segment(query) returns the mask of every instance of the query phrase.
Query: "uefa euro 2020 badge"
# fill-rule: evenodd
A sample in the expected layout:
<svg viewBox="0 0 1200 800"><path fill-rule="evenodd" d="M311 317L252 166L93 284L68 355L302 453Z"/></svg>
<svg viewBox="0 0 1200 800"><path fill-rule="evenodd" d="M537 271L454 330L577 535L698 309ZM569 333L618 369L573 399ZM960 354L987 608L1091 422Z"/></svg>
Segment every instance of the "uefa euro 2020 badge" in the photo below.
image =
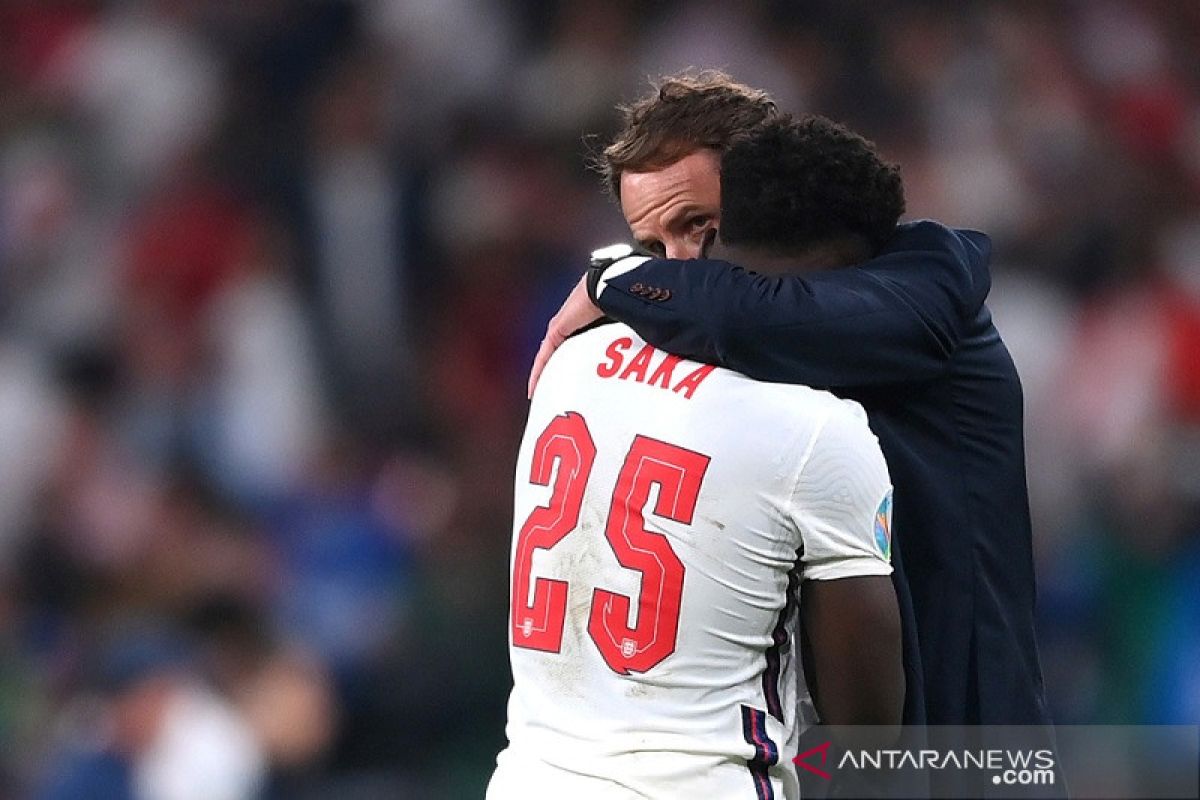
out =
<svg viewBox="0 0 1200 800"><path fill-rule="evenodd" d="M876 543L885 558L890 558L891 534L892 493L890 489L881 502L875 515L874 530Z"/></svg>

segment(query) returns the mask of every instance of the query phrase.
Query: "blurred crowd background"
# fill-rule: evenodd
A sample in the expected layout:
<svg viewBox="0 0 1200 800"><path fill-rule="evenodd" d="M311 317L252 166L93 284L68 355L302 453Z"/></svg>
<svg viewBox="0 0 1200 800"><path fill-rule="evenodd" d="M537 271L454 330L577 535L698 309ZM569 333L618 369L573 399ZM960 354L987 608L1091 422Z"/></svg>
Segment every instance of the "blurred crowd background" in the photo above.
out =
<svg viewBox="0 0 1200 800"><path fill-rule="evenodd" d="M631 0L88 1L0 0L0 798L460 798L480 796L502 738L508 677L505 635L513 463L524 416L526 373L546 322L584 267L589 249L625 238L623 222L584 161L615 125L614 104L645 91L648 76L691 66L725 68L793 110L822 112L855 127L904 168L910 214L983 229L994 237L993 311L1023 374L1040 589L1040 627L1049 699L1060 723L1200 723L1200 4L1183 0L1057 2L885 0L635 2Z"/></svg>

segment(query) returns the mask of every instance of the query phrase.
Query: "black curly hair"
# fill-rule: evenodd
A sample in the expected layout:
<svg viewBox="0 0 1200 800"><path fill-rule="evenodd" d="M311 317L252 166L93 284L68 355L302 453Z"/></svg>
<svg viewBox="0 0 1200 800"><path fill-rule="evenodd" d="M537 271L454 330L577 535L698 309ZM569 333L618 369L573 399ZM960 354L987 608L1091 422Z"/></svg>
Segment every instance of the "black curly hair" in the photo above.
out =
<svg viewBox="0 0 1200 800"><path fill-rule="evenodd" d="M898 166L882 161L872 143L830 119L814 115L798 117L787 115L769 120L735 139L721 158L721 240L728 245L769 249L775 251L793 251L844 237L860 237L876 252L891 236L905 208L904 191Z"/></svg>

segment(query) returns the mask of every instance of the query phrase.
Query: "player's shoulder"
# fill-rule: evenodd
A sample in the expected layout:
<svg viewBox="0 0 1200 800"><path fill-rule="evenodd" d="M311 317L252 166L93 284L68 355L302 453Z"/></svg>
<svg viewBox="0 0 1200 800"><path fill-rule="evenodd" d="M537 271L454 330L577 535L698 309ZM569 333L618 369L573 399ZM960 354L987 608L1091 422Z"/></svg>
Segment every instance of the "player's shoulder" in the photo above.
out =
<svg viewBox="0 0 1200 800"><path fill-rule="evenodd" d="M730 383L747 396L748 408L758 408L778 419L797 418L810 422L817 421L828 421L866 424L867 416L862 406L855 401L841 398L827 390L816 388L801 384L775 383L757 381L738 373L727 371L730 377Z"/></svg>
<svg viewBox="0 0 1200 800"><path fill-rule="evenodd" d="M555 350L546 365L543 382L560 383L564 380L571 382L580 378L584 372L591 374L596 364L603 360L606 352L616 343L626 349L634 346L641 347L646 343L630 328L624 324L603 320L571 335Z"/></svg>
<svg viewBox="0 0 1200 800"><path fill-rule="evenodd" d="M784 427L794 432L794 443L800 453L810 453L814 450L831 451L863 449L878 450L878 442L870 428L866 411L857 402L839 397L828 391L803 386L770 384L772 395L779 401L758 404L754 414L760 409L773 417L774 426L782 437Z"/></svg>
<svg viewBox="0 0 1200 800"><path fill-rule="evenodd" d="M602 353L607 345L613 338L625 334L617 332L618 327L628 330L624 325L605 321L588 327L569 336L552 354L546 364L542 382L554 381L554 376L566 371L577 370L584 361L589 360Z"/></svg>
<svg viewBox="0 0 1200 800"><path fill-rule="evenodd" d="M846 446L864 446L878 447L878 441L870 427L868 415L863 407L855 401L837 397L827 392L823 392L824 397L820 398L823 420L821 431L822 438L828 442L836 442Z"/></svg>
<svg viewBox="0 0 1200 800"><path fill-rule="evenodd" d="M611 342L624 337L639 344L646 343L627 324L605 319L592 324L569 336L557 350L553 356L587 353L591 353L598 350L602 351Z"/></svg>
<svg viewBox="0 0 1200 800"><path fill-rule="evenodd" d="M856 401L840 397L826 390L810 389L806 395L808 401L818 407L825 415L828 424L833 424L857 428L867 428L869 423L868 415L863 406Z"/></svg>
<svg viewBox="0 0 1200 800"><path fill-rule="evenodd" d="M723 405L736 404L747 414L754 414L780 423L788 419L802 419L810 421L830 415L865 420L866 415L861 406L855 402L840 398L827 391L799 384L773 383L760 381L726 368L709 366L687 359L677 359L679 374L689 374L690 369L705 368L705 384L711 388L694 396L708 398ZM601 363L607 364L607 373L626 375L632 365L638 364L638 354L653 351L646 365L650 372L667 354L652 347L630 327L622 323L609 322L593 326L569 337L552 357L550 364L567 371Z"/></svg>

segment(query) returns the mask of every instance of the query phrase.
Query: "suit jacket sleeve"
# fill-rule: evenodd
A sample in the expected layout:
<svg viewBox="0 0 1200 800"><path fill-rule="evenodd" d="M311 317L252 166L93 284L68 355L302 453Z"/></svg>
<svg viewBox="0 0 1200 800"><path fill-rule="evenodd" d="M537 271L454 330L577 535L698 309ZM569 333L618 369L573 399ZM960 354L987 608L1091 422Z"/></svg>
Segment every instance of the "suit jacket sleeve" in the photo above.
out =
<svg viewBox="0 0 1200 800"><path fill-rule="evenodd" d="M783 276L762 276L724 261L655 259L610 280L597 301L605 314L627 324L655 347L689 358L725 366L760 380L796 383L825 388L859 388L925 380L941 374L969 322L978 314L990 286L987 263L990 252L989 238L979 232L954 230L931 221L903 224L885 250L874 259L856 267ZM646 292L645 287L670 290L666 292Z"/></svg>

